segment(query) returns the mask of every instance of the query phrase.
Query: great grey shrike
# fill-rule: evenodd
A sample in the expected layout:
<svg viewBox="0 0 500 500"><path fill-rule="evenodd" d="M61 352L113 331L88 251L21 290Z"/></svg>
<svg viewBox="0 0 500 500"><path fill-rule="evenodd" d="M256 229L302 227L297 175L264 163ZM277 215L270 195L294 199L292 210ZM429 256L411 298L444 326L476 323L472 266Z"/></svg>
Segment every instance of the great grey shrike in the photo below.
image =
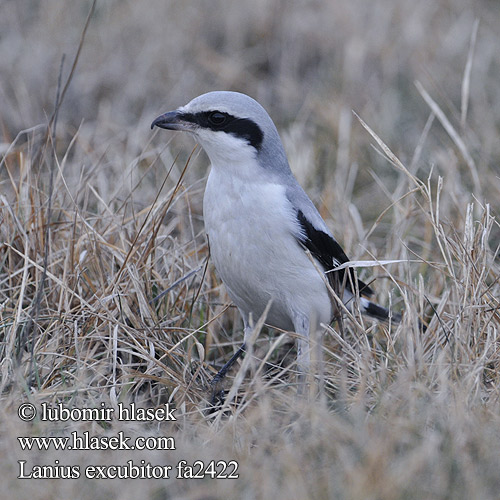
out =
<svg viewBox="0 0 500 500"><path fill-rule="evenodd" d="M353 309L356 295L361 312L377 319L399 321L399 316L367 299L374 293L371 288L356 278L352 268L327 272L349 260L313 204L292 173L278 132L271 118L262 106L249 96L237 92L217 91L201 95L182 107L159 116L151 125L161 128L188 132L200 143L210 159L211 167L204 195L203 210L205 226L209 241L211 257L230 297L240 311L244 324L244 342L248 341L254 322L258 320L270 304L265 321L267 325L299 334L297 358L299 374L306 372L309 366L309 335L322 324L328 324L339 309L328 288L327 282L349 309ZM228 370L245 349L245 342L214 378L213 403L224 394L216 389Z"/></svg>

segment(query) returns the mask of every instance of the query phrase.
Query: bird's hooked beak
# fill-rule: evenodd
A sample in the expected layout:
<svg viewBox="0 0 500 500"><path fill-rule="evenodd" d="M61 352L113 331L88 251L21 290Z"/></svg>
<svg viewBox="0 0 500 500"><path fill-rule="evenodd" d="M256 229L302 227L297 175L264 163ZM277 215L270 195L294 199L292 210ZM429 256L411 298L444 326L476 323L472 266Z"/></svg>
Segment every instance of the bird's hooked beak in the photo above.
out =
<svg viewBox="0 0 500 500"><path fill-rule="evenodd" d="M156 126L160 128L172 130L191 131L193 127L192 126L193 124L182 119L182 115L178 110L168 112L158 117L153 121L151 125L151 130Z"/></svg>

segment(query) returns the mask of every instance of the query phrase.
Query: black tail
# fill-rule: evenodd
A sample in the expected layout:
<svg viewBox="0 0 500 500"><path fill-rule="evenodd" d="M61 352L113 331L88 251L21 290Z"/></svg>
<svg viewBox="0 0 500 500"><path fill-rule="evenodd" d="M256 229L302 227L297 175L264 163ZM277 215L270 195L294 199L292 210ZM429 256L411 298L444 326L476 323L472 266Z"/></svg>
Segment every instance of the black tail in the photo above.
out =
<svg viewBox="0 0 500 500"><path fill-rule="evenodd" d="M372 302L365 299L362 303L364 307L364 312L368 315L378 320L386 322L390 320L394 323L400 323L402 318L403 317L399 314L391 311L377 304Z"/></svg>

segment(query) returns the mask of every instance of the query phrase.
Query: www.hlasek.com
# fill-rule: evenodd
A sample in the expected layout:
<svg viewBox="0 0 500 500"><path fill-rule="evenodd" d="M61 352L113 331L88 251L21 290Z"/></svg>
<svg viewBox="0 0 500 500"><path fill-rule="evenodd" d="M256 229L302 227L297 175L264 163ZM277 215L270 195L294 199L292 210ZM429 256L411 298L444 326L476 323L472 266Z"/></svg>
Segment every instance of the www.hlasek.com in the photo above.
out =
<svg viewBox="0 0 500 500"><path fill-rule="evenodd" d="M130 436L125 436L123 430L112 436L93 436L88 431L78 434L75 430L68 436L35 436L37 437L21 436L17 437L20 446L23 451L29 450L46 451L50 449L58 450L62 451L67 450L175 450L175 442L173 437L159 436L139 436L132 440Z"/></svg>
<svg viewBox="0 0 500 500"><path fill-rule="evenodd" d="M83 476L90 479L166 479L175 474L174 478L191 479L213 478L218 479L235 479L239 477L237 473L238 465L236 461L212 460L205 462L199 459L190 464L185 460L180 460L174 465L154 465L142 459L138 464L129 459L126 464L116 465L88 465L82 470L79 465L63 464L57 460L50 464L31 464L26 460L18 460L19 470L18 479L77 479ZM132 438L121 431L114 435L92 435L87 431L80 433L74 431L68 436L18 436L19 447L24 451L44 452L50 450L62 451L71 450L175 450L175 439L170 436L139 436ZM68 408L60 403L54 406L43 403L39 409L30 403L24 403L18 409L19 418L24 421L32 421L38 415L41 421L109 421L113 419L136 421L175 421L174 410L167 404L157 408L141 408L133 404L126 407L120 403L117 408L106 408L103 404L98 408Z"/></svg>

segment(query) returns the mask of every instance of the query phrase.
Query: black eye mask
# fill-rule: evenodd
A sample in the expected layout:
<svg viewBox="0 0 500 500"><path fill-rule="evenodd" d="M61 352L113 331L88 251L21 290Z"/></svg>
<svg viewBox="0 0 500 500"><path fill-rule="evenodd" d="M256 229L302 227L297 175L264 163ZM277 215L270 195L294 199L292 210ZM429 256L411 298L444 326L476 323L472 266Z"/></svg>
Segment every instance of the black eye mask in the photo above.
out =
<svg viewBox="0 0 500 500"><path fill-rule="evenodd" d="M247 141L249 145L253 146L256 150L260 149L263 139L263 131L254 121L248 118L239 118L224 112L215 110L195 113L180 113L179 118L185 121L197 124L199 127L209 129L215 131L222 131L243 139Z"/></svg>

